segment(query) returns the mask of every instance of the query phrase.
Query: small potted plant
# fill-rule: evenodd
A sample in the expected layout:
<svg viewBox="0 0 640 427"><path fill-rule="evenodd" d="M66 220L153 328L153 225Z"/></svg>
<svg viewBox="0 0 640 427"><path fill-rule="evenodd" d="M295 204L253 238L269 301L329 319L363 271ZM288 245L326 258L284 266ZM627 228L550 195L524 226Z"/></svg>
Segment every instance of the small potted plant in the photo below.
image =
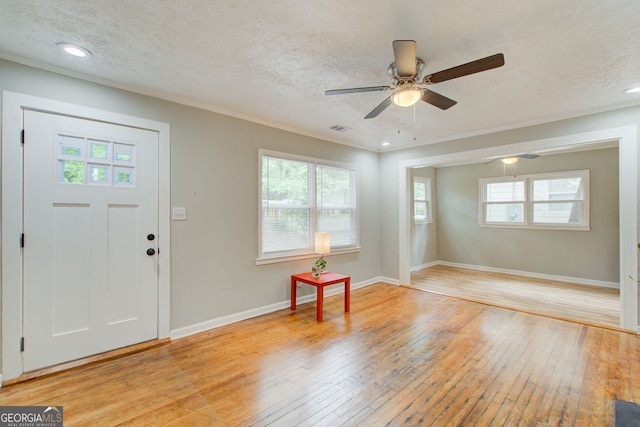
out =
<svg viewBox="0 0 640 427"><path fill-rule="evenodd" d="M323 256L321 256L321 257L315 260L312 265L312 276L315 277L319 277L325 270L326 272L327 263Z"/></svg>

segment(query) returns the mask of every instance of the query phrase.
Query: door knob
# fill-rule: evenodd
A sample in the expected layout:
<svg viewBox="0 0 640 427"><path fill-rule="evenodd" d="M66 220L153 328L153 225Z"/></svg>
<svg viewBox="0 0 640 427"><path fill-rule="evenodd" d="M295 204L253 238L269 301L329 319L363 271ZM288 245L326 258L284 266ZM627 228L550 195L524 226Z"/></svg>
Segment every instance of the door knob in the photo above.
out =
<svg viewBox="0 0 640 427"><path fill-rule="evenodd" d="M154 250L156 249L151 248L147 249L146 254L147 252L147 255L151 256L155 255L156 251Z"/></svg>

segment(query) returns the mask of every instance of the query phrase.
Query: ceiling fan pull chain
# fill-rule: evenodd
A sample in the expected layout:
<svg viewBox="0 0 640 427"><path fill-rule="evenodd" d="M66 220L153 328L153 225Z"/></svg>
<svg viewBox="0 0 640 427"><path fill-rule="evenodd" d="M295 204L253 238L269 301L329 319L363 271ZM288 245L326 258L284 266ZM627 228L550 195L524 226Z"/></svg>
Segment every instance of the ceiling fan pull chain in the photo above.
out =
<svg viewBox="0 0 640 427"><path fill-rule="evenodd" d="M413 108L413 141L416 141L416 107L414 103Z"/></svg>
<svg viewBox="0 0 640 427"><path fill-rule="evenodd" d="M400 134L400 109L396 109L398 113L397 116L397 133Z"/></svg>

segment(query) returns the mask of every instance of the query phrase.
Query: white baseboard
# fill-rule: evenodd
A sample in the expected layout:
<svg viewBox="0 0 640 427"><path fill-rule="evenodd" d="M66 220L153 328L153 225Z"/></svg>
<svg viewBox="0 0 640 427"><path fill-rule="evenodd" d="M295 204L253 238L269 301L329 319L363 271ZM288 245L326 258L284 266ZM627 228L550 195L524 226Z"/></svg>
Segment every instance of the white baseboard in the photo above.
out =
<svg viewBox="0 0 640 427"><path fill-rule="evenodd" d="M399 286L400 284L399 280L397 279L390 278L386 277L378 277L377 280L379 282L383 282L387 284Z"/></svg>
<svg viewBox="0 0 640 427"><path fill-rule="evenodd" d="M178 328L171 331L170 338L175 339L184 337L248 319L288 308L290 307L290 301L286 300L273 304L213 319L184 327ZM381 277L376 277L365 281L351 284L351 290L362 288L379 282L383 282L391 284L399 284L397 283L390 283L394 280ZM334 287L325 290L325 297L344 293L344 286L339 284ZM313 294L297 297L297 304L301 304L314 301L316 300L316 292L311 293Z"/></svg>
<svg viewBox="0 0 640 427"><path fill-rule="evenodd" d="M587 285L620 289L619 283L581 278L546 274L531 272L516 270L497 268L473 265L443 261L438 261L433 265L441 265L482 271L502 273L542 279L552 280Z"/></svg>
<svg viewBox="0 0 640 427"><path fill-rule="evenodd" d="M410 271L413 272L418 271L422 269L432 267L437 265L440 264L440 261L433 261L428 263L417 266L414 266L410 268Z"/></svg>

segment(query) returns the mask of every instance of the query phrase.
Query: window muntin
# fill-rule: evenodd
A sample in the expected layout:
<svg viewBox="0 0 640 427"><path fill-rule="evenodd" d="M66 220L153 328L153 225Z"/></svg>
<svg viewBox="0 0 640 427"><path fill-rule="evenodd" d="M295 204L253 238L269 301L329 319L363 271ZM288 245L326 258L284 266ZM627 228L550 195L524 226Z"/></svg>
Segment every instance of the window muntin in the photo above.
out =
<svg viewBox="0 0 640 427"><path fill-rule="evenodd" d="M356 179L356 169L352 166L272 152L261 151L260 159L261 177L260 244L259 259L276 258L314 253L314 245L313 236L316 231L325 231L331 233L331 250L354 248L358 246L358 229Z"/></svg>
<svg viewBox="0 0 640 427"><path fill-rule="evenodd" d="M431 181L430 178L418 177L417 176L413 178L413 199L414 223L432 223Z"/></svg>
<svg viewBox="0 0 640 427"><path fill-rule="evenodd" d="M57 171L56 182L64 184L103 185L109 186L135 187L135 145L111 141L99 140L81 136L58 134L56 136L58 146L54 160L57 164Z"/></svg>
<svg viewBox="0 0 640 427"><path fill-rule="evenodd" d="M530 175L514 177L480 179L480 225L528 228L555 228L577 230L589 230L589 211L588 207L589 177L588 170L580 171Z"/></svg>

